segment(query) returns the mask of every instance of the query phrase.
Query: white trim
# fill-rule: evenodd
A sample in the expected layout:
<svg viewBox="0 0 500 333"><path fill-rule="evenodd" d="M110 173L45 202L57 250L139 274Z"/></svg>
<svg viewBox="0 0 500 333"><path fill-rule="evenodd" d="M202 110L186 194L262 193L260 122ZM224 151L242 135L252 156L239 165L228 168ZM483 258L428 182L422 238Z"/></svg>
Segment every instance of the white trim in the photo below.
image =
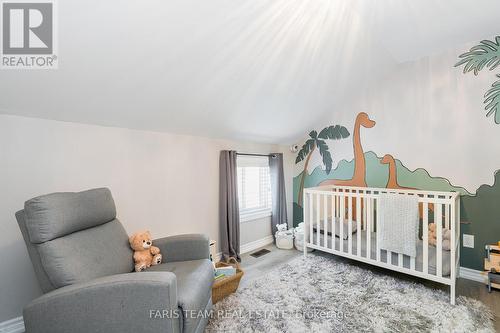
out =
<svg viewBox="0 0 500 333"><path fill-rule="evenodd" d="M261 239L245 244L241 245L240 249L240 253L242 254L250 252L255 250L259 248L270 244L273 243L274 239L272 235L270 235Z"/></svg>
<svg viewBox="0 0 500 333"><path fill-rule="evenodd" d="M255 250L259 248L270 244L274 242L274 238L270 235L268 236L263 238L249 243L243 244L240 248L240 254L242 254L250 252ZM215 254L214 262L218 262L221 260L222 252L219 252ZM1 330L0 333L4 333Z"/></svg>
<svg viewBox="0 0 500 333"><path fill-rule="evenodd" d="M0 333L20 333L25 332L24 322L23 321L23 317L21 316L19 317L2 322L0 322Z"/></svg>
<svg viewBox="0 0 500 333"><path fill-rule="evenodd" d="M460 267L459 276L461 278L470 280L482 283L487 283L487 277L482 273L484 272L464 267Z"/></svg>
<svg viewBox="0 0 500 333"><path fill-rule="evenodd" d="M272 213L271 209L265 208L267 209L248 210L250 211L240 213L240 223L244 223L268 217L271 217Z"/></svg>

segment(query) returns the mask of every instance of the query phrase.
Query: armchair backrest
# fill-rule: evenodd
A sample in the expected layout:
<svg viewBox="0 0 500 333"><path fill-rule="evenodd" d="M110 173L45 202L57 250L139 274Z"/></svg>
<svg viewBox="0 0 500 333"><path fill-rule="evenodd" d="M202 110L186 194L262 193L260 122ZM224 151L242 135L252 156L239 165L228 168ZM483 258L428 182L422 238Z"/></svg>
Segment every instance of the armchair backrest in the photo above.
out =
<svg viewBox="0 0 500 333"><path fill-rule="evenodd" d="M127 234L120 222L116 218L116 209L110 190L105 188L101 188L80 192L75 192L56 193L40 196L25 202L24 209L16 213L16 217L28 250L29 255L34 267L35 273L42 289L45 292L68 285L86 281L96 278L115 274L128 273L133 270L133 252L129 246Z"/></svg>

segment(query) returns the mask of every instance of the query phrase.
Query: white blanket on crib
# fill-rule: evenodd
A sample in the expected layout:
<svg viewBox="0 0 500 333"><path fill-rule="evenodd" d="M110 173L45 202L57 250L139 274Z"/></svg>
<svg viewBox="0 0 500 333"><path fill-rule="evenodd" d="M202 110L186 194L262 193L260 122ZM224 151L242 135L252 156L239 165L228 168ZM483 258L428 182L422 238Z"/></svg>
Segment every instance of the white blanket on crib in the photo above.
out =
<svg viewBox="0 0 500 333"><path fill-rule="evenodd" d="M380 221L377 221L378 228L377 233L380 248L386 250L404 254L412 257L416 257L416 249L418 237L419 212L418 205L418 197L414 195L388 194L380 194L378 206Z"/></svg>

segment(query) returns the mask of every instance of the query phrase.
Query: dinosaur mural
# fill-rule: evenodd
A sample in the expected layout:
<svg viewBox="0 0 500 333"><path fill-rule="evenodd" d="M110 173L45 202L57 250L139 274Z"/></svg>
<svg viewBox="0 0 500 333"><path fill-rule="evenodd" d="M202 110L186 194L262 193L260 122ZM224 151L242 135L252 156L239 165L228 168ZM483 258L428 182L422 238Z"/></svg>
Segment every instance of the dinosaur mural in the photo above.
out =
<svg viewBox="0 0 500 333"><path fill-rule="evenodd" d="M353 142L354 158L355 164L354 173L352 178L348 180L327 180L320 183L320 186L327 185L353 186L362 187L367 187L366 178L366 163L364 153L361 142L360 133L361 127L370 128L374 127L376 123L375 121L371 120L367 114L362 112L357 115L355 122L353 137Z"/></svg>
<svg viewBox="0 0 500 333"><path fill-rule="evenodd" d="M368 114L362 112L357 115L355 122L353 137L353 145L355 166L353 175L351 179L343 180L336 179L323 181L319 184L320 186L327 185L354 186L359 187L367 187L366 178L366 162L360 136L361 127L368 128L372 128L377 123L369 118ZM356 220L356 198L353 198L351 203L353 208L353 219ZM348 214L348 203L347 199L345 203L346 209L346 214ZM361 205L363 208L363 201Z"/></svg>
<svg viewBox="0 0 500 333"><path fill-rule="evenodd" d="M381 164L388 165L389 169L388 179L387 183L385 187L389 189L417 190L418 188L411 187L407 187L399 185L397 177L397 171L396 162L393 156L389 154L383 156L380 162ZM421 220L423 217L423 206L420 202L419 207L419 213ZM428 210L432 212L434 211L434 204L430 203L428 206Z"/></svg>
<svg viewBox="0 0 500 333"><path fill-rule="evenodd" d="M303 185L305 188L321 185L336 185L399 189L414 189L458 192L461 196L461 233L474 234L476 245L474 249L461 249L461 266L478 270L482 270L484 245L494 243L500 240L500 204L500 170L495 173L495 180L493 185L481 185L475 194L470 193L463 187L453 185L449 180L443 177L431 176L428 171L422 168L411 170L400 161L387 153L380 158L374 151L364 152L361 142L360 133L362 127L371 128L375 126L375 122L364 112L357 115L353 133L354 160L340 160L335 167L328 173L319 166L312 171L305 180ZM302 208L296 204L301 181L300 173L294 179L294 206L293 217L295 226L304 219ZM429 210L433 211L433 207L429 204Z"/></svg>
<svg viewBox="0 0 500 333"><path fill-rule="evenodd" d="M381 159L380 163L389 166L389 174L387 183L385 187L391 189L416 189L414 188L401 186L398 184L397 177L397 173L396 164L395 160L392 155L388 154L387 154Z"/></svg>

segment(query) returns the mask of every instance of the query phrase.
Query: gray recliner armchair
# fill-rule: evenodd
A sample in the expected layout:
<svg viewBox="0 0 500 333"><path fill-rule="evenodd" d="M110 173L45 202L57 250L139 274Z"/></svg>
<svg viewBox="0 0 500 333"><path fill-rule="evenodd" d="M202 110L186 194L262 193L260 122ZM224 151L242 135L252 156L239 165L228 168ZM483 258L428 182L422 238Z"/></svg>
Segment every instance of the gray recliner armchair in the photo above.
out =
<svg viewBox="0 0 500 333"><path fill-rule="evenodd" d="M55 193L34 198L26 202L23 210L15 214L27 247L36 275L44 294L26 306L23 313L27 333L38 332L58 333L123 332L203 332L212 306L211 291L213 280L213 267L209 259L209 241L207 236L196 234L174 236L153 240L154 245L160 248L163 255L163 263L140 273L134 273L133 253L129 246L127 233L116 217L116 209L110 190L104 188L75 193Z"/></svg>

